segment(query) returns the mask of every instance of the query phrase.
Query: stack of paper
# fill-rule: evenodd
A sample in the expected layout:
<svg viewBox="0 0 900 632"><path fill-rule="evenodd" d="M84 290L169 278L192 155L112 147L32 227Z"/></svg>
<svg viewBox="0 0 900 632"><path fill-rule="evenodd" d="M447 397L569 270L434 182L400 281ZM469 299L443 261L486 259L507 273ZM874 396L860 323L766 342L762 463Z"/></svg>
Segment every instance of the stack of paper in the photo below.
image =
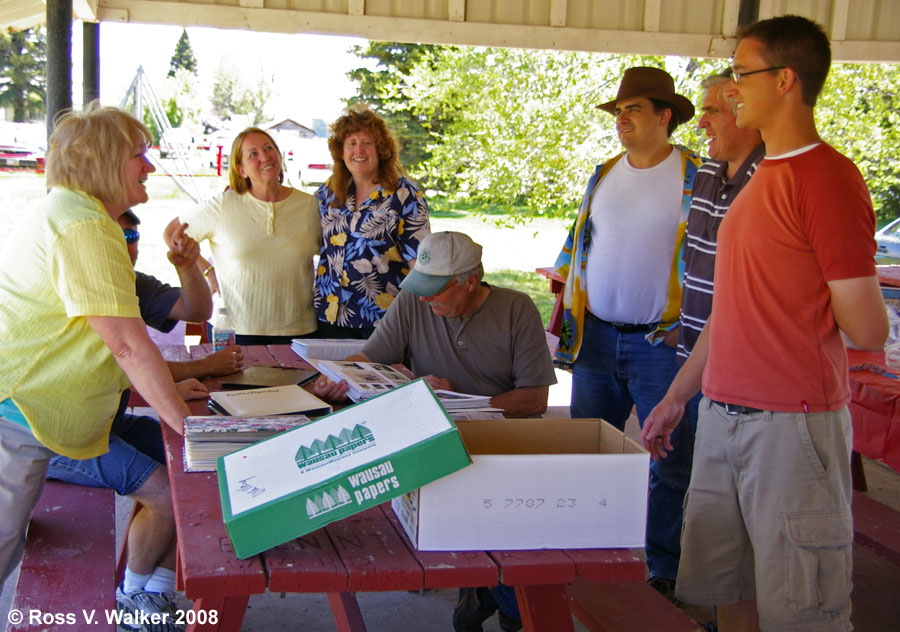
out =
<svg viewBox="0 0 900 632"><path fill-rule="evenodd" d="M187 416L184 421L184 468L186 472L205 471L216 471L216 458L310 422L309 418L304 415L261 417L237 417L216 415L218 416Z"/></svg>
<svg viewBox="0 0 900 632"><path fill-rule="evenodd" d="M266 388L213 392L209 394L209 405L211 409L225 415L245 417L253 417L275 415L299 415L320 416L332 413L332 406L295 384Z"/></svg>
<svg viewBox="0 0 900 632"><path fill-rule="evenodd" d="M341 360L349 356L360 352L367 341L363 339L292 339L291 349L303 359Z"/></svg>
<svg viewBox="0 0 900 632"><path fill-rule="evenodd" d="M438 399L452 419L459 420L503 418L502 409L495 408L490 405L491 396L481 396L439 389L434 391Z"/></svg>

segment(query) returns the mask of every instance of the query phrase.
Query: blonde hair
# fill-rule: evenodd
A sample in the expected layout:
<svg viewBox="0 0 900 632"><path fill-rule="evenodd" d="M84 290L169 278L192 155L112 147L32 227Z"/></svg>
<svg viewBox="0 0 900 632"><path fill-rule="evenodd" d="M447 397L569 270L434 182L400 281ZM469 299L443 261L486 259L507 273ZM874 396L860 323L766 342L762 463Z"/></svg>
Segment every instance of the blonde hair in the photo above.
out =
<svg viewBox="0 0 900 632"><path fill-rule="evenodd" d="M278 152L280 169L279 176L279 182L283 182L284 177L283 164L279 147L272 136L267 132L257 127L249 127L240 132L233 141L231 155L229 161L229 183L231 187L236 193L241 194L248 192L252 186L249 178L241 175L239 169L243 159L242 146L243 141L248 135L256 133L264 135L270 141L277 152Z"/></svg>
<svg viewBox="0 0 900 632"><path fill-rule="evenodd" d="M46 178L48 187L61 186L80 191L97 198L107 206L127 204L123 167L137 145L149 146L152 137L147 128L130 114L114 107L102 106L95 99L81 112L68 111L58 118L49 139L49 146L46 162Z"/></svg>
<svg viewBox="0 0 900 632"><path fill-rule="evenodd" d="M392 191L396 189L403 170L399 160L398 146L384 120L364 104L357 104L347 109L344 114L331 125L331 134L328 139L329 149L333 159L333 174L328 184L335 195L331 204L331 208L339 208L343 206L353 178L343 160L343 145L345 140L354 133L361 131L368 133L374 141L379 161L378 174L376 181L383 189Z"/></svg>

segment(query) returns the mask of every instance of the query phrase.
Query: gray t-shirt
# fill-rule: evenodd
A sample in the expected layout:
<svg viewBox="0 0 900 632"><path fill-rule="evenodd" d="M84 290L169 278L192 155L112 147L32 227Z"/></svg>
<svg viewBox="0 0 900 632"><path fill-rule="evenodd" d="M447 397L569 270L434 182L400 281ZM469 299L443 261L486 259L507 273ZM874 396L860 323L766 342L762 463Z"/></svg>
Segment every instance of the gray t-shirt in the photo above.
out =
<svg viewBox="0 0 900 632"><path fill-rule="evenodd" d="M419 300L417 296L405 291L399 293L361 352L373 361L388 364L405 363L417 377L431 374L448 379L455 391L479 395L494 396L517 388L555 384L556 379L539 312L530 297L518 291L484 285L491 289L487 299L475 312L464 318L448 318L433 314L429 304Z"/></svg>

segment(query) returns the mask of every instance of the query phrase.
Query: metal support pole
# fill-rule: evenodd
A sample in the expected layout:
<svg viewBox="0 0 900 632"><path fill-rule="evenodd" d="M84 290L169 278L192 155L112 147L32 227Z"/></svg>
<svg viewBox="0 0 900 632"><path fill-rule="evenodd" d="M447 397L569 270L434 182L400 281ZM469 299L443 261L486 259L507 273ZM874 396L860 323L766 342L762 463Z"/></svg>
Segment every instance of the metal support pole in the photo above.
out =
<svg viewBox="0 0 900 632"><path fill-rule="evenodd" d="M100 98L100 44L99 23L91 22L83 22L83 106L87 106L92 101Z"/></svg>
<svg viewBox="0 0 900 632"><path fill-rule="evenodd" d="M759 18L759 0L741 0L740 3L738 19L738 24L739 28L747 26L752 23L756 22Z"/></svg>
<svg viewBox="0 0 900 632"><path fill-rule="evenodd" d="M56 118L61 112L72 109L72 61L71 63L73 9L72 0L47 0L47 98L46 103L48 138L52 130Z"/></svg>

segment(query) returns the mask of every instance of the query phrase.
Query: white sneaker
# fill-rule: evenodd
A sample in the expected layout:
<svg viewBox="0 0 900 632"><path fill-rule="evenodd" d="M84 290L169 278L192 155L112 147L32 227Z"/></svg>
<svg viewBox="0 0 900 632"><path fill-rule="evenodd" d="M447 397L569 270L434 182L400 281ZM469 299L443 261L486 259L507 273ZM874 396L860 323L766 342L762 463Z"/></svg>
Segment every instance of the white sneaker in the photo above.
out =
<svg viewBox="0 0 900 632"><path fill-rule="evenodd" d="M164 593L148 592L142 590L130 593L125 593L120 585L116 591L116 599L117 611L122 614L119 623L119 627L130 632L183 632L183 627L175 624L176 608L175 593Z"/></svg>

